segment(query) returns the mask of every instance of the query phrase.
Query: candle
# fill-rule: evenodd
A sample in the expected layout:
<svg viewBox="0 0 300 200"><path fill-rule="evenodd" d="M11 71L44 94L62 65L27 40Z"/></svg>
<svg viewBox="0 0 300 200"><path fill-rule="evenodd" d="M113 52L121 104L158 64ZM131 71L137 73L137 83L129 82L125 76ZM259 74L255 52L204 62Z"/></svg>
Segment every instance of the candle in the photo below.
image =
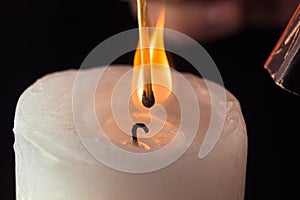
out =
<svg viewBox="0 0 300 200"><path fill-rule="evenodd" d="M176 99L172 95L160 105L155 105L149 109L143 108L131 101L131 97L125 95L130 87L133 74L132 67L120 66L107 68L103 67L77 71L70 70L47 75L36 82L23 93L19 100L16 111L14 132L15 136L17 199L46 200L86 200L113 199L117 200L148 199L168 200L179 199L197 200L202 199L244 199L244 190L247 148L247 140L245 126L238 102L230 93L226 91L226 102L219 100L219 106L226 106L226 120L217 142L209 153L201 156L201 147L209 145L206 138L212 120L221 121L222 116L217 115L212 118L212 106L211 97L207 83L212 88L223 89L221 86L190 74L172 72L174 93L179 94ZM195 131L195 138L191 138L191 144L176 158L176 151L183 148L191 134L186 132L186 125L191 126L199 123L199 127ZM200 113L199 118L180 118L188 112L193 116L197 111L198 107ZM142 159L156 152L153 163ZM147 110L145 120L142 114L133 115L142 109ZM184 97L189 91L198 98ZM185 103L197 103L195 107L185 107ZM183 86L184 82L176 83L183 78L190 87ZM133 131L138 139L138 145L134 144ZM129 160L135 155L141 160ZM111 154L114 149L121 150L116 154ZM178 113L177 105L182 106L182 110ZM160 163L160 152L165 163ZM133 118L122 118L128 114ZM128 162L119 161L128 158ZM136 123L144 123L146 127ZM147 122L149 116L153 119ZM97 85L93 86L95 80ZM177 99L178 104L174 103Z"/></svg>

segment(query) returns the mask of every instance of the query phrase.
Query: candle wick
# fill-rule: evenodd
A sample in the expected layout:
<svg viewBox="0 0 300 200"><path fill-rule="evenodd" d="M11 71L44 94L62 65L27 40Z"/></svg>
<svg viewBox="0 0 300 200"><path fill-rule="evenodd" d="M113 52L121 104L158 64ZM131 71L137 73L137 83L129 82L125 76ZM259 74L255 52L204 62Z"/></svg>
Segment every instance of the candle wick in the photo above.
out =
<svg viewBox="0 0 300 200"><path fill-rule="evenodd" d="M145 124L141 123L137 123L135 124L134 124L131 131L132 133L133 144L138 146L138 142L137 131L138 128L142 128L146 134L147 132L148 134L149 130L148 128Z"/></svg>

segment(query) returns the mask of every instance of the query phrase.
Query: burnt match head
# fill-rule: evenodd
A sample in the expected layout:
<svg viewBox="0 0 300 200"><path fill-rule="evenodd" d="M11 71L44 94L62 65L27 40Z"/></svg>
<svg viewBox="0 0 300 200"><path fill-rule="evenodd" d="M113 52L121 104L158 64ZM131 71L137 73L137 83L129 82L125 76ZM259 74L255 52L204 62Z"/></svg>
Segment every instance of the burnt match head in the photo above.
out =
<svg viewBox="0 0 300 200"><path fill-rule="evenodd" d="M145 91L143 91L142 102L142 103L145 107L150 108L155 104L155 100L154 95L152 89L151 91L148 96Z"/></svg>

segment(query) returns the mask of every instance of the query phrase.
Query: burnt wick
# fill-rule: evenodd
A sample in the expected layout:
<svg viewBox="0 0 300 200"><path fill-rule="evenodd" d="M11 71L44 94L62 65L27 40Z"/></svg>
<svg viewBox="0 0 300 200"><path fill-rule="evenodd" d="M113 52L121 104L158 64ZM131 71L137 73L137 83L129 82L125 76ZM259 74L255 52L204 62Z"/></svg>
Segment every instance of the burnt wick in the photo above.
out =
<svg viewBox="0 0 300 200"><path fill-rule="evenodd" d="M142 128L146 134L147 132L148 134L149 130L148 128L145 124L141 123L138 123L134 124L131 130L132 134L133 144L138 146L137 130L138 128Z"/></svg>

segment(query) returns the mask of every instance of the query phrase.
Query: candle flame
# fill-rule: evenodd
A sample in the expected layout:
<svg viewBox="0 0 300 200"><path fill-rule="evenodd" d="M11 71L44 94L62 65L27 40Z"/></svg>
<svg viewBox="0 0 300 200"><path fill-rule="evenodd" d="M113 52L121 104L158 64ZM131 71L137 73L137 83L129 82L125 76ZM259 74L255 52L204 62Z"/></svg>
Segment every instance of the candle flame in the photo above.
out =
<svg viewBox="0 0 300 200"><path fill-rule="evenodd" d="M165 9L163 8L159 16L155 26L152 30L150 35L146 32L140 32L140 35L138 47L137 47L134 59L134 68L132 84L135 105L137 102L141 103L143 94L143 87L149 80L146 80L144 70L148 70L144 66L146 65L150 66L151 76L150 80L152 85L152 89L154 94L155 99L155 103L159 104L163 102L168 98L171 93L172 89L172 83L171 72L169 64L164 45L164 35L165 13ZM148 48L144 48L140 47L143 40L149 42ZM150 37L148 38L141 38L143 37Z"/></svg>

